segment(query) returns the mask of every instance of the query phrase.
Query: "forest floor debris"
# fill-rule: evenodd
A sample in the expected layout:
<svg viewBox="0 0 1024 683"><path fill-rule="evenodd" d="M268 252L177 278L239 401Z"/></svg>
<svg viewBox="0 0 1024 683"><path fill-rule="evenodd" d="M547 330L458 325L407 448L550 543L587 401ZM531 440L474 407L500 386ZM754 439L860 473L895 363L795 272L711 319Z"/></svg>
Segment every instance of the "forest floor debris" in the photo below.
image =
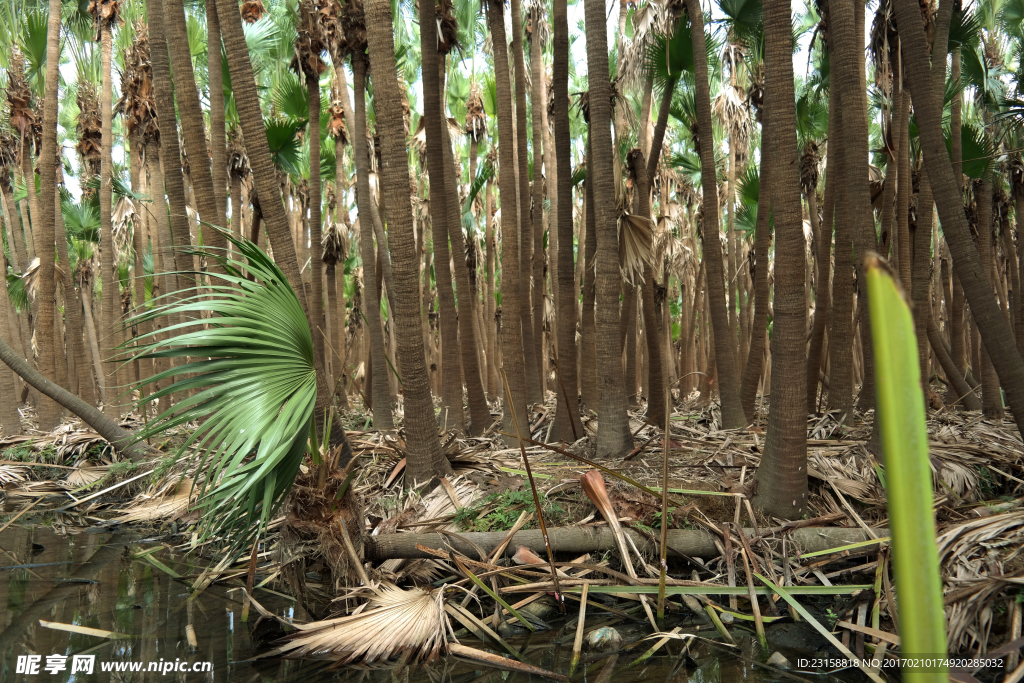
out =
<svg viewBox="0 0 1024 683"><path fill-rule="evenodd" d="M832 412L808 420L810 492L807 520L789 521L766 517L749 505L764 441L763 429L720 430L716 409L690 409L685 403L672 414L669 446L670 528L706 530L718 535L718 558L672 558L669 607L717 630L720 637L748 623L755 593L766 625L794 611L756 580L749 590L743 583L747 571L768 576L773 586L786 586L820 623L857 654L898 649L896 601L890 575L883 471L867 449L871 424L842 425ZM547 561L516 543L513 532L538 526L519 446L511 447L496 423L480 438L447 433L443 442L455 475L429 491L405 488L403 432L350 431L349 438L360 465L351 479L335 471L332 492L350 485L364 502L365 534L500 532L507 534L502 552L458 555L446 550L420 559L384 559L365 566L371 592L420 585L432 601L439 584L462 585L462 594L444 596L444 623L453 618L471 634L493 641L521 629L524 618L544 623L544 615L524 616L531 605L550 617L552 580ZM1020 638L1024 588L1024 460L1024 448L1013 423L986 420L976 413L930 413L928 425L950 652L985 653ZM202 475L185 462L160 461L138 465L119 461L98 434L68 421L49 434L0 435L0 484L5 512L68 534L128 523L149 530L152 538L182 552L204 553L217 547L216 541L197 547L189 529L198 519L193 506ZM324 545L323 530L337 514L326 508L314 514L297 503L314 487L315 466L303 467L289 512L277 519L253 556L206 570L205 581L242 581L249 572L249 588L309 593L299 597L308 621L323 613L354 615L377 607L342 590L346 551L340 540ZM608 523L579 482L592 467L570 456L592 459L596 419L585 421L586 436L573 444L526 446L548 527L602 528ZM618 571L625 564L620 550L558 563L562 597L575 605L582 598L618 621L642 619L643 594L657 587L656 557L631 549L639 571L633 580ZM659 497L604 474L608 496L619 523L656 547L662 507ZM633 412L634 449L621 460L596 463L658 492L661 485L662 432ZM876 540L798 557L792 542L764 543L802 526L855 527ZM553 411L538 409L531 415L531 440L542 442ZM142 419L131 415L122 425L137 429ZM474 617L470 602L491 605ZM504 567L503 554L514 555L520 563ZM436 653L435 642L413 652ZM447 624L448 642L459 636ZM341 642L338 652L356 652Z"/></svg>

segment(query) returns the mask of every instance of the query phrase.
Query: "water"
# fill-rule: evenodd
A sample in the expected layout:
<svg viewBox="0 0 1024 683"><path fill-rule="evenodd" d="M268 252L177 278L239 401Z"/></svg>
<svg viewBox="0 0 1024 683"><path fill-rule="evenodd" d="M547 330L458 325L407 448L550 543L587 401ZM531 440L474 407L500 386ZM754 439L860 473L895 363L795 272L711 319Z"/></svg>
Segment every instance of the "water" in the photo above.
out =
<svg viewBox="0 0 1024 683"><path fill-rule="evenodd" d="M462 683L491 681L495 683L542 680L445 657L430 665L343 666L321 661L253 659L266 648L249 633L258 616L252 609L248 623L242 623L242 577L208 587L192 607L192 622L199 648L191 653L186 630L189 620L188 583L208 565L208 558L195 559L154 543L135 543L128 536L94 532L62 537L48 527L11 527L0 534L0 599L3 627L0 637L0 681L54 683L191 681L262 683L349 681L369 682L418 681ZM740 639L740 648L731 652L699 642L684 655L684 642L673 641L644 663L626 669L653 641L618 653L610 681L648 681L717 683L735 681L765 682L822 679L802 674L784 677L753 664L765 659L750 636ZM508 638L530 664L567 675L576 620L573 611L567 620L550 619L551 631ZM257 589L255 596L266 609L285 617L305 617L300 607L284 596ZM573 681L596 681L613 655L592 652L585 646L581 665ZM126 634L131 638L112 639L40 626L40 620ZM615 623L627 644L647 634L642 624ZM19 657L39 655L37 674L18 673ZM592 607L588 609L587 629L616 619ZM468 636L459 641L468 646L500 653L491 646ZM156 565L138 556L144 553L186 580L177 580ZM93 672L73 671L77 655L79 668L92 660ZM66 668L46 670L49 655ZM800 653L783 650L793 660Z"/></svg>

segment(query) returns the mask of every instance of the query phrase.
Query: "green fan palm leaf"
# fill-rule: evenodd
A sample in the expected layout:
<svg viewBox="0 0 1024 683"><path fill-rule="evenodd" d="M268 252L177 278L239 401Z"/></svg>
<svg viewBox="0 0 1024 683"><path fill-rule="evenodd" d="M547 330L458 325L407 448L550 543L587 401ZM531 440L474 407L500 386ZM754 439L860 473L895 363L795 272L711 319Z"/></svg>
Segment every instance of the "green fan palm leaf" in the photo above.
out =
<svg viewBox="0 0 1024 683"><path fill-rule="evenodd" d="M254 535L264 530L293 483L306 450L313 419L316 390L313 338L300 302L281 270L253 242L224 233L246 263L207 248L191 252L219 262L225 272L211 275L220 284L191 290L184 298L165 295L153 301L153 307L129 321L128 325L168 317L185 321L165 327L163 339L152 333L137 338L144 346L133 358L189 358L185 363L141 381L138 388L159 383L163 387L145 396L143 404L175 394L186 397L159 415L138 436L146 439L196 420L202 425L181 444L175 455L180 458L192 451L198 465L202 537L231 537L236 551ZM252 279L242 275L243 264Z"/></svg>

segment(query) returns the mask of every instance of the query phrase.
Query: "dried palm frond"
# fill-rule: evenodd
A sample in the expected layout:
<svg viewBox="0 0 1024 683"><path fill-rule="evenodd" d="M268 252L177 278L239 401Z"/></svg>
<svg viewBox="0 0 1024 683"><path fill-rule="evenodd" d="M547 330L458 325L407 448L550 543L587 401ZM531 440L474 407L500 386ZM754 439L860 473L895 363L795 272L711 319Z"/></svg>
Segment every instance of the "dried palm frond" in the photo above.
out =
<svg viewBox="0 0 1024 683"><path fill-rule="evenodd" d="M158 520L171 521L178 519L187 514L190 504L198 500L198 491L193 491L193 481L189 479L182 479L163 486L157 491L152 494L140 496L119 520L123 523L142 521L154 521Z"/></svg>
<svg viewBox="0 0 1024 683"><path fill-rule="evenodd" d="M328 109L330 117L328 121L327 133L344 146L349 143L348 134L344 114L344 107L340 101L334 101Z"/></svg>
<svg viewBox="0 0 1024 683"><path fill-rule="evenodd" d="M113 239L116 254L120 256L130 253L132 245L132 231L138 218L138 212L133 200L126 196L121 196L115 203L111 218Z"/></svg>
<svg viewBox="0 0 1024 683"><path fill-rule="evenodd" d="M809 140L805 143L801 161L800 174L802 191L806 194L816 191L820 173L820 166L822 158L817 142L813 140Z"/></svg>
<svg viewBox="0 0 1024 683"><path fill-rule="evenodd" d="M437 49L439 54L446 55L459 46L458 33L458 23L455 18L452 0L441 0L435 6L437 33Z"/></svg>
<svg viewBox="0 0 1024 683"><path fill-rule="evenodd" d="M88 176L98 176L100 172L100 167L102 147L102 129L98 94L95 84L86 78L79 82L76 97L80 112L78 116L76 149ZM95 192L95 190L86 190L82 193Z"/></svg>
<svg viewBox="0 0 1024 683"><path fill-rule="evenodd" d="M97 29L104 28L111 30L123 23L120 17L121 0L90 0L87 11L93 18ZM98 32L96 40L100 39Z"/></svg>
<svg viewBox="0 0 1024 683"><path fill-rule="evenodd" d="M9 484L15 484L27 481L29 475L28 468L11 465L0 465L0 487L5 487Z"/></svg>
<svg viewBox="0 0 1024 683"><path fill-rule="evenodd" d="M33 91L30 85L25 66L25 59L19 48L15 46L11 51L7 73L6 97L8 108L8 122L10 126L19 136L19 148L24 149L25 145L30 144L37 139L41 140L41 122L34 105Z"/></svg>
<svg viewBox="0 0 1024 683"><path fill-rule="evenodd" d="M264 656L309 657L327 659L339 659L342 664L359 660L367 663L387 659L399 654L408 652L420 659L434 659L445 645L445 633L450 627L443 606L443 591L427 591L420 588L403 589L390 584L381 584L363 610L357 614L296 626L300 632L289 637L286 643L269 652Z"/></svg>
<svg viewBox="0 0 1024 683"><path fill-rule="evenodd" d="M122 74L121 87L122 94L114 108L114 115L123 114L130 134L141 134L148 137L155 135L158 129L156 105L153 87L148 34L146 23L140 20L134 23L135 36L131 45L124 53L125 68Z"/></svg>
<svg viewBox="0 0 1024 683"><path fill-rule="evenodd" d="M322 259L325 264L329 265L333 265L344 261L347 255L347 249L346 238L347 228L343 223L333 222L325 226L321 244L323 248L323 254Z"/></svg>
<svg viewBox="0 0 1024 683"><path fill-rule="evenodd" d="M470 89L470 94L467 100L466 109L465 133L470 136L471 140L479 142L487 134L487 127L486 114L482 98L477 84L474 80Z"/></svg>
<svg viewBox="0 0 1024 683"><path fill-rule="evenodd" d="M327 41L319 21L321 16L312 0L302 0L299 4L299 13L297 33L294 43L294 53L289 68L296 73L304 76L308 79L315 79L327 70L327 66L321 56L327 50Z"/></svg>
<svg viewBox="0 0 1024 683"><path fill-rule="evenodd" d="M96 466L86 462L81 464L66 477L64 483L73 488L80 488L92 485L101 480L106 476L109 471L109 466Z"/></svg>
<svg viewBox="0 0 1024 683"><path fill-rule="evenodd" d="M261 0L243 0L240 8L242 19L248 24L252 24L262 19L266 12L266 8Z"/></svg>
<svg viewBox="0 0 1024 683"><path fill-rule="evenodd" d="M648 218L634 214L624 213L620 217L618 222L619 244L619 264L623 279L633 285L635 276L643 277L644 267L652 263L654 253L653 249L654 241L654 223Z"/></svg>

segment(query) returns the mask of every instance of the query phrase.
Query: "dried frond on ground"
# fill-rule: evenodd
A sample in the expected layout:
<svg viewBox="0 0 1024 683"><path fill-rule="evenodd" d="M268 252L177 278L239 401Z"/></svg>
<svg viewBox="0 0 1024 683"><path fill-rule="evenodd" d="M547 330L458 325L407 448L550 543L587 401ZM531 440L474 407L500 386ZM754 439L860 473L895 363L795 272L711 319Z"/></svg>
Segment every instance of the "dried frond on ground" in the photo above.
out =
<svg viewBox="0 0 1024 683"><path fill-rule="evenodd" d="M359 660L367 662L387 659L409 651L419 659L434 659L445 644L446 630L450 629L443 607L443 595L441 591L428 592L420 588L403 589L390 584L381 584L374 595L359 613L335 619L296 626L300 631L288 639L287 643L269 652L265 656L305 657L335 659L345 664Z"/></svg>

